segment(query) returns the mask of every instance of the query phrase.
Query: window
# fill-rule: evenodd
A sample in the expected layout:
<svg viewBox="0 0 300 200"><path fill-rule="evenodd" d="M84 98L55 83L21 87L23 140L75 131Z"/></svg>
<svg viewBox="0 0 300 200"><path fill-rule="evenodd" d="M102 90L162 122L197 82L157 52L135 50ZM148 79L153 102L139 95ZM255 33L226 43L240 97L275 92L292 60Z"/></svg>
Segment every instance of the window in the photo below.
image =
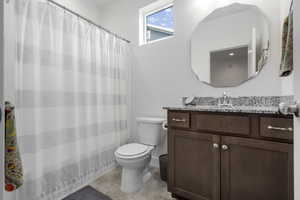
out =
<svg viewBox="0 0 300 200"><path fill-rule="evenodd" d="M140 45L141 45L167 38L174 35L174 25L173 4L173 0L160 0L141 9L140 10Z"/></svg>

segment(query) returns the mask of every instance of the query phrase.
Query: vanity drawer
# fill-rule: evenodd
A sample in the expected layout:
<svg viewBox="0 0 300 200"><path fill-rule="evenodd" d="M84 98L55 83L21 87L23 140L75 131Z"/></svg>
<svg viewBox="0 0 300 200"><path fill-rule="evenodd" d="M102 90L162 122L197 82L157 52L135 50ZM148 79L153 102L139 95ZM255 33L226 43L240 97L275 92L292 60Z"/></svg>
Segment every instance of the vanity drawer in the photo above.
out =
<svg viewBox="0 0 300 200"><path fill-rule="evenodd" d="M190 113L186 112L181 112L169 111L168 114L168 126L171 127L190 128Z"/></svg>
<svg viewBox="0 0 300 200"><path fill-rule="evenodd" d="M223 132L233 134L246 135L250 135L250 119L248 116L220 115L210 114L206 114L194 113L196 114L192 114L192 116L191 125L193 129L216 132Z"/></svg>
<svg viewBox="0 0 300 200"><path fill-rule="evenodd" d="M260 135L263 137L273 138L284 139L292 140L293 138L293 128L294 130L293 123L293 119L283 118L262 117L261 117L260 120Z"/></svg>

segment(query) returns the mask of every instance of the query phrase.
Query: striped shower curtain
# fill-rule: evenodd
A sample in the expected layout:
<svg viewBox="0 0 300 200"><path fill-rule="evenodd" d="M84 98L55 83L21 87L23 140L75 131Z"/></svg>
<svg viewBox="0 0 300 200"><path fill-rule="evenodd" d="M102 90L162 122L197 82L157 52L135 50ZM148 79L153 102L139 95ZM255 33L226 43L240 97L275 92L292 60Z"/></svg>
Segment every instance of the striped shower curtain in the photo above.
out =
<svg viewBox="0 0 300 200"><path fill-rule="evenodd" d="M128 78L130 63L129 45L124 41L98 28L52 4L42 0L14 0L15 26L17 35L15 48L16 52L15 75L15 93L16 115L18 138L24 171L24 184L15 194L16 200L49 200L58 199L91 180L104 171L114 166L114 150L128 140Z"/></svg>

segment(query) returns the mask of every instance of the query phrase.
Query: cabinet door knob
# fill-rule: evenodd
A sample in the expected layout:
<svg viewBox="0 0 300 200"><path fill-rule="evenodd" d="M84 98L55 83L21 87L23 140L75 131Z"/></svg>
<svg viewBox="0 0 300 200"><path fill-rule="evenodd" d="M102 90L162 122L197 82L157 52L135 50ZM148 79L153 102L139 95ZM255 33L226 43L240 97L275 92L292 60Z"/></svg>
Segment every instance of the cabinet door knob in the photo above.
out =
<svg viewBox="0 0 300 200"><path fill-rule="evenodd" d="M222 150L226 151L227 150L230 148L226 145L222 145Z"/></svg>
<svg viewBox="0 0 300 200"><path fill-rule="evenodd" d="M219 144L215 143L214 142L213 147L214 149L218 149L219 148Z"/></svg>

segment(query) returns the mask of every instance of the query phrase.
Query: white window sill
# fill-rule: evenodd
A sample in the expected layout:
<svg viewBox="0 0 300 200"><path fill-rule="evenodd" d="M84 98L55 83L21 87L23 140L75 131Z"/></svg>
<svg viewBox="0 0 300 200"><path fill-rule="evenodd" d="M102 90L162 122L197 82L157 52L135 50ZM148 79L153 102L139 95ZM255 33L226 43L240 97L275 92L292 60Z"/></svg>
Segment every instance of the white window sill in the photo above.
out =
<svg viewBox="0 0 300 200"><path fill-rule="evenodd" d="M152 44L163 41L164 40L166 40L174 38L174 35L173 35L171 36L170 36L159 39L147 42L148 43L143 43L138 46L144 46Z"/></svg>

